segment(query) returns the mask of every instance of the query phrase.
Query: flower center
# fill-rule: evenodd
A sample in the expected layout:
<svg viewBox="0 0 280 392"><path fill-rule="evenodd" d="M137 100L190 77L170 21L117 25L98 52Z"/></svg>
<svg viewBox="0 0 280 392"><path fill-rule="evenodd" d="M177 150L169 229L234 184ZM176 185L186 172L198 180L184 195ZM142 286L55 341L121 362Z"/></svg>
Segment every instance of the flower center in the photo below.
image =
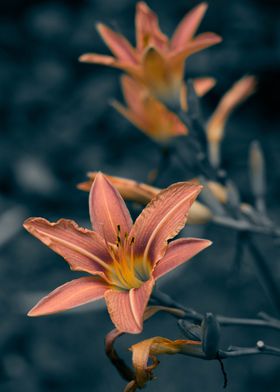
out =
<svg viewBox="0 0 280 392"><path fill-rule="evenodd" d="M113 260L112 269L106 273L113 285L123 290L128 290L132 288L138 288L146 281L150 278L151 271L151 267L149 263L144 263L143 258L135 257L134 252L134 248L135 238L128 239L128 233L121 234L121 228L118 224L117 229L117 238L115 244L108 244L109 251Z"/></svg>

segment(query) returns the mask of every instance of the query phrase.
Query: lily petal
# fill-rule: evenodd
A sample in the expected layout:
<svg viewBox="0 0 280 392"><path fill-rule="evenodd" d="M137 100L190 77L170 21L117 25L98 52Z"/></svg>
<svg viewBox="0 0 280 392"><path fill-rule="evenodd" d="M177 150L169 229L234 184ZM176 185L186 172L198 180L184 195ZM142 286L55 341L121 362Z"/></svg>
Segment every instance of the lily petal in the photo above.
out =
<svg viewBox="0 0 280 392"><path fill-rule="evenodd" d="M109 268L109 265L112 261L105 244L104 240L100 237L98 233L79 227L74 221L63 219L53 223L43 218L29 218L24 223L24 228L33 235L54 251L63 257L69 264L72 270L87 272L93 274L98 274Z"/></svg>
<svg viewBox="0 0 280 392"><path fill-rule="evenodd" d="M187 261L193 257L198 253L212 244L212 242L208 240L201 239L195 238L184 238L173 241L170 243L164 256L156 265L153 274L154 278L157 279L169 272L183 263Z"/></svg>
<svg viewBox="0 0 280 392"><path fill-rule="evenodd" d="M102 282L99 278L91 277L85 277L73 280L57 288L41 300L29 311L28 315L33 317L51 314L67 310L102 298L106 290L108 290L108 286Z"/></svg>
<svg viewBox="0 0 280 392"><path fill-rule="evenodd" d="M174 184L161 192L149 203L136 220L130 234L130 239L134 238L134 253L136 257L142 257L145 263L148 259L153 264L163 257L167 245L167 241L177 235L185 224L191 206L203 187L189 182L182 182Z"/></svg>
<svg viewBox="0 0 280 392"><path fill-rule="evenodd" d="M126 75L121 76L121 84L124 97L125 100L129 108L135 113L143 116L143 110L141 102L144 99L142 98L148 95L148 92L146 88L134 79Z"/></svg>
<svg viewBox="0 0 280 392"><path fill-rule="evenodd" d="M173 112L169 111L163 104L150 94L146 87L140 84L130 77L124 75L121 80L123 92L128 108L126 108L117 102L113 102L113 107L138 128L150 137L151 137L158 141L164 141L173 137L186 134L188 130L186 127Z"/></svg>
<svg viewBox="0 0 280 392"><path fill-rule="evenodd" d="M133 48L130 44L122 35L115 32L106 26L101 23L97 23L97 29L104 41L110 49L115 56L120 60L135 64L137 63L137 59Z"/></svg>
<svg viewBox="0 0 280 392"><path fill-rule="evenodd" d="M104 295L108 310L113 323L120 332L125 332L134 334L141 333L143 326L143 316L154 285L154 279L152 278L145 282L138 288L134 288L128 291L107 290Z"/></svg>
<svg viewBox="0 0 280 392"><path fill-rule="evenodd" d="M98 173L92 186L89 198L89 205L91 221L95 230L109 242L116 243L118 236L124 239L125 233L129 234L132 224L132 222L130 214L122 198L117 190L102 173Z"/></svg>
<svg viewBox="0 0 280 392"><path fill-rule="evenodd" d="M141 69L139 65L132 63L128 61L124 61L118 60L114 57L106 55L101 55L93 53L88 53L84 54L79 57L79 61L82 62L94 64L98 64L113 67L124 71L125 72L129 73L132 77L139 79L141 79Z"/></svg>
<svg viewBox="0 0 280 392"><path fill-rule="evenodd" d="M207 136L210 143L212 142L219 143L223 137L224 131L225 126L228 119L232 112L243 102L255 92L256 88L256 78L253 76L245 76L236 82L226 93L222 98L213 114L209 120L207 127Z"/></svg>
<svg viewBox="0 0 280 392"><path fill-rule="evenodd" d="M115 100L113 100L112 103L113 108L137 128L139 129L150 136L150 132L147 132L147 124L143 118L135 112L134 112Z"/></svg>
<svg viewBox="0 0 280 392"><path fill-rule="evenodd" d="M159 27L158 19L156 14L150 9L146 3L142 1L137 3L136 10L135 27L136 25L136 36L137 48L140 52L149 45L152 45L159 48L165 48L168 42L168 38L162 33Z"/></svg>
<svg viewBox="0 0 280 392"><path fill-rule="evenodd" d="M207 32L199 35L194 39L190 42L188 43L184 46L171 53L169 60L174 63L178 63L183 62L186 58L195 53L202 50L219 43L223 40L222 39L221 37L214 33Z"/></svg>
<svg viewBox="0 0 280 392"><path fill-rule="evenodd" d="M216 82L217 81L213 78L205 77L203 78L197 78L193 80L195 92L199 97L203 96L210 90L215 86Z"/></svg>
<svg viewBox="0 0 280 392"><path fill-rule="evenodd" d="M171 42L171 48L175 49L184 46L188 41L192 39L198 28L203 18L208 7L207 3L201 3L186 14L176 29L173 35Z"/></svg>
<svg viewBox="0 0 280 392"><path fill-rule="evenodd" d="M112 184L117 188L121 195L125 200L135 201L144 205L151 201L151 200L161 192L161 189L142 183L130 179L119 177L111 176L106 174L107 177ZM208 222L212 219L212 214L208 207L197 201L195 201L192 206L189 213L188 222L190 224L204 224ZM81 183L77 185L78 189L88 192L90 191L93 182L98 173L99 172L90 172L86 175L90 178L88 181ZM213 191L212 188L212 182L209 182L208 185L217 197L221 194L221 198L226 193L224 188L216 191L217 186L213 187ZM225 203L224 199L219 199L224 203Z"/></svg>
<svg viewBox="0 0 280 392"><path fill-rule="evenodd" d="M117 67L119 63L114 57L106 55L102 55L93 53L87 53L85 54L84 54L79 57L79 61L82 62L98 64L115 67Z"/></svg>

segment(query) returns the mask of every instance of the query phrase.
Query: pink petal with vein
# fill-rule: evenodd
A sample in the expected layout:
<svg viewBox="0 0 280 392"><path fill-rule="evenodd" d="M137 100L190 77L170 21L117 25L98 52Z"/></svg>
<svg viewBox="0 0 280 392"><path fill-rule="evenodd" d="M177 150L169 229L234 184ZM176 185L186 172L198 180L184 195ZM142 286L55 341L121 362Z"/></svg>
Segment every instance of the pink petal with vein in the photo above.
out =
<svg viewBox="0 0 280 392"><path fill-rule="evenodd" d="M129 233L132 225L132 222L130 214L121 196L117 190L102 173L98 173L92 186L89 197L89 205L91 221L93 226L97 232L101 235L109 242L116 243L118 234L122 238L124 238L125 233ZM118 232L118 225L120 228L120 232Z"/></svg>
<svg viewBox="0 0 280 392"><path fill-rule="evenodd" d="M134 248L135 255L139 257L143 257L144 262L149 259L153 265L164 255L167 245L167 241L177 235L180 230L182 229L186 222L190 207L202 189L202 186L187 182L182 182L173 185L159 193L146 207L138 217L130 233L130 238L135 237Z"/></svg>
<svg viewBox="0 0 280 392"><path fill-rule="evenodd" d="M133 48L130 44L122 35L115 32L103 24L97 24L97 29L103 39L112 52L119 60L127 62L136 64L137 62L136 56Z"/></svg>
<svg viewBox="0 0 280 392"><path fill-rule="evenodd" d="M187 261L193 257L198 253L204 249L211 245L211 241L202 239L194 238L185 238L173 241L170 243L164 256L156 265L153 274L154 278L157 279L169 272L183 263Z"/></svg>
<svg viewBox="0 0 280 392"><path fill-rule="evenodd" d="M186 15L182 20L178 26L174 33L171 41L171 45L172 49L176 49L186 45L187 42L190 41L196 32L203 18L208 7L207 3L201 3L190 11Z"/></svg>
<svg viewBox="0 0 280 392"><path fill-rule="evenodd" d="M41 218L30 218L25 221L24 225L25 229L54 251L63 257L69 264L72 270L82 271L97 275L101 271L107 270L105 269L112 261L105 244L104 240L100 237L98 233L79 227L74 221L63 219L56 222L52 223L45 219Z"/></svg>
<svg viewBox="0 0 280 392"><path fill-rule="evenodd" d="M104 295L107 305L109 313L113 323L120 332L134 333L135 334L141 332L143 327L143 316L154 285L154 281L152 277L149 281L144 282L140 288L136 288L126 291L108 290Z"/></svg>
<svg viewBox="0 0 280 392"><path fill-rule="evenodd" d="M28 313L29 316L40 316L60 312L97 300L103 297L104 293L109 287L94 277L85 277L70 281L54 290L35 305Z"/></svg>

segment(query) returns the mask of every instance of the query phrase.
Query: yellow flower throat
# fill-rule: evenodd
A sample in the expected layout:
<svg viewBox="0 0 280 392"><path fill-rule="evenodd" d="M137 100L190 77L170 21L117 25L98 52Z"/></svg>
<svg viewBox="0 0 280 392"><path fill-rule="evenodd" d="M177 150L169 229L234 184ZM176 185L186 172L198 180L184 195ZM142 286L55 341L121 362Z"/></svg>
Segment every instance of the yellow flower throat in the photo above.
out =
<svg viewBox="0 0 280 392"><path fill-rule="evenodd" d="M117 227L117 238L115 244L108 244L108 249L113 261L108 271L106 271L106 275L113 286L117 286L120 290L128 290L132 288L139 288L143 283L149 279L152 271L151 262L143 260L143 257L135 256L134 249L135 237L128 238L128 233L123 234L125 235L121 239L121 229L119 225Z"/></svg>

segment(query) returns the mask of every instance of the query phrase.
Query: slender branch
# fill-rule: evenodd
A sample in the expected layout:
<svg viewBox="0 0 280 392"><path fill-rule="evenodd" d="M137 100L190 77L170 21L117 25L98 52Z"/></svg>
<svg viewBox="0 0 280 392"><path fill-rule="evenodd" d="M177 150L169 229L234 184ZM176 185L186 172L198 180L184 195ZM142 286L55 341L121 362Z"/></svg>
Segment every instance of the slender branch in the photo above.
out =
<svg viewBox="0 0 280 392"><path fill-rule="evenodd" d="M177 302L171 298L168 294L164 293L158 289L157 288L153 291L152 295L152 299L162 306L176 308L183 310L185 312L184 319L189 319L195 321L199 321L199 322L203 320L203 315L190 308L185 307L185 306L178 302Z"/></svg>
<svg viewBox="0 0 280 392"><path fill-rule="evenodd" d="M280 356L280 349L276 347L270 346L265 345L263 341L259 341L256 343L256 347L229 347L229 349L225 351L220 350L219 355L222 359L235 357L253 355L269 355Z"/></svg>
<svg viewBox="0 0 280 392"><path fill-rule="evenodd" d="M168 167L169 165L172 151L172 147L168 145L163 145L165 146L161 146L160 153L159 161L157 166L155 170L152 173L151 179L150 177L148 181L150 185L157 185L157 184L161 177Z"/></svg>
<svg viewBox="0 0 280 392"><path fill-rule="evenodd" d="M264 258L256 246L251 236L247 236L247 244L250 251L252 255L254 260L254 264L258 274L259 280L272 302L279 315L280 313L280 294L279 285L276 281L267 264Z"/></svg>
<svg viewBox="0 0 280 392"><path fill-rule="evenodd" d="M181 349L180 354L202 359L206 360L210 360L225 359L236 357L254 355L267 355L280 356L280 349L276 347L270 346L265 345L263 341L258 341L255 347L243 347L231 346L226 350L218 350L216 357L208 357L203 351L198 349L194 350L187 345Z"/></svg>
<svg viewBox="0 0 280 392"><path fill-rule="evenodd" d="M239 326L258 327L262 327L280 330L280 321L275 319L277 321L273 321L250 318L241 318L227 317L219 315L218 314L217 319L222 326Z"/></svg>
<svg viewBox="0 0 280 392"><path fill-rule="evenodd" d="M242 230L241 232L237 232L236 242L236 246L235 250L234 257L231 269L230 278L235 277L236 277L237 274L239 276L241 268L243 256L244 255L245 243L245 238L244 233Z"/></svg>
<svg viewBox="0 0 280 392"><path fill-rule="evenodd" d="M131 368L126 365L125 361L121 358L119 356L117 352L114 347L114 342L115 344L116 339L125 334L120 332L116 329L114 329L108 333L105 338L105 351L107 356L110 360L113 365L124 380L128 381L132 381L135 377L135 373L134 372Z"/></svg>
<svg viewBox="0 0 280 392"><path fill-rule="evenodd" d="M267 234L278 237L280 236L280 229L269 220L266 214L265 201L265 165L261 149L259 145L254 143L251 149L251 172L252 188L256 203L256 209L252 208L250 214L243 213L240 208L240 203L234 203L230 206L230 199L227 206L222 206L220 202L214 203L214 195L208 192L208 198L204 191L205 200L214 215L213 222L230 227L240 231ZM186 124L189 129L188 141L196 167L206 177L206 181L213 179L219 182L219 169L212 166L207 155L207 142L205 143L206 133L199 107L199 100L196 94L191 81L188 81L188 114L181 109L177 108L177 114L182 121ZM280 314L280 294L279 285L275 282L274 277L263 257L254 244L251 238L246 233L248 247L254 259L257 272L260 281L265 290L269 295L276 309ZM242 247L238 248L236 257L239 258L242 251ZM218 205L221 205L221 210ZM234 184L232 183L234 189Z"/></svg>
<svg viewBox="0 0 280 392"><path fill-rule="evenodd" d="M222 360L218 355L217 358L217 359L220 365L221 371L224 379L224 383L223 388L225 389L227 387L228 383L228 377Z"/></svg>
<svg viewBox="0 0 280 392"><path fill-rule="evenodd" d="M261 319L253 318L243 318L229 317L221 315L217 315L216 318L220 325L225 327L234 326L260 327L273 329L280 330L280 320L271 317L267 315L263 316L263 313L260 314ZM201 322L203 319L203 315L198 312L179 303L175 301L168 295L164 293L157 289L154 292L152 296L153 299L163 306L168 306L178 308L185 311L185 316L180 318L191 320L195 322Z"/></svg>

